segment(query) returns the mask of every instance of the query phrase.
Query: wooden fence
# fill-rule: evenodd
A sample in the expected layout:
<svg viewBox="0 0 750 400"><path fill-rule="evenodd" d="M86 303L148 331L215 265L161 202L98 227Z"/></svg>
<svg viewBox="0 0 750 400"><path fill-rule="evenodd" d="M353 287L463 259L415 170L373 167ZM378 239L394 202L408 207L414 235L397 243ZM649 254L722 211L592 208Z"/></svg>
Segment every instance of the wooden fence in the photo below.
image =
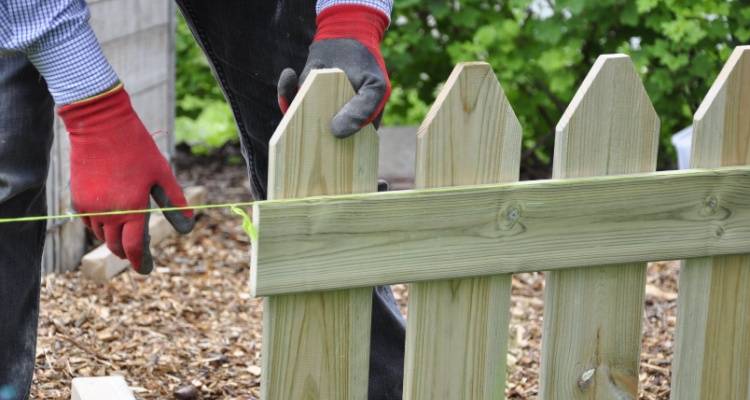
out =
<svg viewBox="0 0 750 400"><path fill-rule="evenodd" d="M376 193L377 135L370 126L347 140L335 140L327 128L331 117L354 94L344 74L333 69L312 72L271 140L269 201L254 204L253 216L259 235L252 245L252 292L264 298L262 398L267 399L366 399L367 391L372 286L411 282L406 346L404 399L504 399L511 273L547 270L546 278L540 399L637 399L646 261L688 258L681 270L672 399L750 399L750 254L750 234L750 166L750 121L750 45L735 49L695 116L692 170L655 173L660 122L632 64L626 55L603 55L597 60L556 127L553 180L518 183L522 131L520 125L491 68L485 63L462 63L455 68L419 130L417 139L416 184L422 190Z"/></svg>

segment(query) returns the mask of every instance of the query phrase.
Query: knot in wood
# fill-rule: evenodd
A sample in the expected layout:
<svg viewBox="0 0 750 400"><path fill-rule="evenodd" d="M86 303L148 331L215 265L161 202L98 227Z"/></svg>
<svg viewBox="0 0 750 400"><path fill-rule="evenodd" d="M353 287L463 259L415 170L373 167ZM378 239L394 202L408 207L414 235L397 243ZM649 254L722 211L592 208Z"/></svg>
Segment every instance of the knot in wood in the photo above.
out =
<svg viewBox="0 0 750 400"><path fill-rule="evenodd" d="M498 212L497 217L497 229L504 232L516 230L523 225L520 221L522 220L523 210L522 204L516 201L511 201L502 206Z"/></svg>
<svg viewBox="0 0 750 400"><path fill-rule="evenodd" d="M594 367L583 372L579 379L578 378L577 384L580 390L584 391L588 388L593 380L596 370Z"/></svg>
<svg viewBox="0 0 750 400"><path fill-rule="evenodd" d="M709 195L703 202L704 210L703 210L705 215L714 215L718 211L719 205L719 201L717 197L713 195Z"/></svg>
<svg viewBox="0 0 750 400"><path fill-rule="evenodd" d="M521 213L519 209L515 207L511 207L507 212L506 217L509 222L512 223L516 222L520 217Z"/></svg>

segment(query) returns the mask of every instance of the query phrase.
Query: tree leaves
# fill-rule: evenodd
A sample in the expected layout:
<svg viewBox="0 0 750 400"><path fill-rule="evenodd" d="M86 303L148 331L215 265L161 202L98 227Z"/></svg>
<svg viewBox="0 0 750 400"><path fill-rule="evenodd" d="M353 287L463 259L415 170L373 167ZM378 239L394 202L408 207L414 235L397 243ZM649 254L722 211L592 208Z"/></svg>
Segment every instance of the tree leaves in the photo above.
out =
<svg viewBox="0 0 750 400"><path fill-rule="evenodd" d="M437 0L433 1L396 1L392 20L405 20L405 24L393 24L387 34L383 49L395 88L402 94L391 101L386 109L385 124L420 123L429 104L434 101L435 89L448 75L457 61L482 60L491 63L524 128L525 164L546 170L554 145L548 138L561 114L597 56L604 53L623 52L632 57L661 118L663 150L659 164L662 169L674 164L669 135L691 123L692 114L699 104L732 48L750 41L750 27L744 22L750 19L750 8L736 0L570 0L544 1L519 0ZM527 171L526 176L541 176L533 171Z"/></svg>
<svg viewBox="0 0 750 400"><path fill-rule="evenodd" d="M524 128L525 177L541 177L547 175L552 154L554 126L597 56L604 53L624 52L633 58L662 122L662 154L659 161L660 168L674 166L674 153L668 139L672 133L690 124L693 114L733 47L750 42L750 8L745 0L475 0L400 0L395 2L391 26L382 47L393 85L393 93L384 117L384 125L420 124L440 86L458 61L482 60L491 63ZM179 61L177 65L177 137L196 146L196 150L205 152L236 137L231 114L215 81L204 57L184 23L180 19L176 44Z"/></svg>
<svg viewBox="0 0 750 400"><path fill-rule="evenodd" d="M210 70L209 63L202 51L197 45L182 16L180 14L177 25L176 48L177 56L175 89L176 93L176 110L175 133L177 141L189 144L193 152L197 154L205 154L222 146L227 142L238 140L236 126L232 113L219 87Z"/></svg>

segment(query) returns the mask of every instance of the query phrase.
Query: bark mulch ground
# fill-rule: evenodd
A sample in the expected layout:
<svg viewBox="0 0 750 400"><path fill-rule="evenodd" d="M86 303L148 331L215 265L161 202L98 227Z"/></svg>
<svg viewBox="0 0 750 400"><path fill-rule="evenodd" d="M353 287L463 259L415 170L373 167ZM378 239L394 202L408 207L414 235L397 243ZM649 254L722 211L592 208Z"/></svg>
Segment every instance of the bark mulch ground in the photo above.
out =
<svg viewBox="0 0 750 400"><path fill-rule="evenodd" d="M262 306L260 301L249 297L249 243L236 216L227 210L211 210L201 216L193 233L187 236L171 238L160 244L156 257L158 267L148 278L125 272L104 285L87 281L77 272L46 276L42 283L42 305L32 398L45 399L69 398L71 378L122 374L140 399L253 399L259 397ZM641 399L668 399L675 320L678 262L649 264L640 377ZM516 275L513 280L512 311L509 347L507 396L511 399L532 399L537 397L544 286L543 273ZM182 183L207 185L209 202L242 201L249 200L243 165L225 166L222 161L237 155L232 153L210 158L181 158L178 163ZM408 289L401 284L394 289L405 311Z"/></svg>

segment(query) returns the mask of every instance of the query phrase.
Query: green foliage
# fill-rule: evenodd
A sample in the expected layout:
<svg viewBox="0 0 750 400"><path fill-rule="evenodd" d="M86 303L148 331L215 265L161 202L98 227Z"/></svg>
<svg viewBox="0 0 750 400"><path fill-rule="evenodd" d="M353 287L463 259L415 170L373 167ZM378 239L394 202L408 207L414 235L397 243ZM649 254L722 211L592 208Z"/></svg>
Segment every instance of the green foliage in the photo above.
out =
<svg viewBox="0 0 750 400"><path fill-rule="evenodd" d="M190 144L193 152L197 154L208 154L210 150L218 148L228 142L237 140L237 135L236 126L230 108L223 100L207 101L202 100L198 103L202 106L201 110L195 118L191 118L186 116L178 116L176 119L176 130L178 134L178 140Z"/></svg>
<svg viewBox="0 0 750 400"><path fill-rule="evenodd" d="M750 8L746 0L397 0L383 50L393 83L393 93L384 117L385 125L420 124L441 86L456 62L482 60L491 63L524 128L524 165L527 176L542 176L547 173L552 154L555 125L597 56L605 53L622 52L631 56L661 119L662 139L660 168L673 166L674 154L668 139L672 133L690 124L692 116L733 47L750 41ZM181 17L177 37L177 137L203 153L237 137L231 113L203 55Z"/></svg>
<svg viewBox="0 0 750 400"><path fill-rule="evenodd" d="M182 16L178 15L176 46L177 57L176 70L176 141L188 143L191 147L192 151L199 154L204 154L222 146L227 142L238 140L236 127L231 110L227 104L221 90L211 72L208 61L194 39Z"/></svg>
<svg viewBox="0 0 750 400"><path fill-rule="evenodd" d="M544 175L548 169L552 153L555 125L597 56L605 53L622 52L631 56L661 119L663 153L660 158L660 168L672 166L674 154L668 139L671 134L691 123L692 116L733 47L748 42L750 35L750 7L746 0L535 0L448 0L440 1L398 0L395 4L391 27L386 37L383 49L395 90L384 119L385 124L420 124L440 85L458 61L484 60L491 64L524 128L524 160L527 176Z"/></svg>

